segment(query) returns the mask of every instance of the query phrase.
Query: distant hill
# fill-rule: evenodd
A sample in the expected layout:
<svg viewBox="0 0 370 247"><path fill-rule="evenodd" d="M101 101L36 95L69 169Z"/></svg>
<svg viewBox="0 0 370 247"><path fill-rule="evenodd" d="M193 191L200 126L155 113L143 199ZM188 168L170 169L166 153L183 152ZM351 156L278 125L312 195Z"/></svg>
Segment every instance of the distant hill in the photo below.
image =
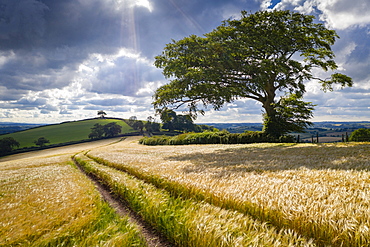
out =
<svg viewBox="0 0 370 247"><path fill-rule="evenodd" d="M36 124L22 123L4 122L0 122L0 135L5 134L12 133L28 129L33 128L44 125L42 124Z"/></svg>
<svg viewBox="0 0 370 247"><path fill-rule="evenodd" d="M246 131L261 131L263 126L262 127L262 123L201 123L210 126L212 126L220 130L226 130L231 133L242 133Z"/></svg>
<svg viewBox="0 0 370 247"><path fill-rule="evenodd" d="M89 119L77 121L66 122L58 124L46 125L33 128L13 133L0 135L0 139L7 137L12 137L20 143L20 147L18 148L23 148L35 146L34 141L41 137L44 137L51 142L49 145L73 142L76 142L84 140L89 139L88 136L91 132L91 128L97 123L104 125L111 122L115 122L119 125L122 126L122 130L121 134L135 132L123 119L107 118L103 119L99 119Z"/></svg>

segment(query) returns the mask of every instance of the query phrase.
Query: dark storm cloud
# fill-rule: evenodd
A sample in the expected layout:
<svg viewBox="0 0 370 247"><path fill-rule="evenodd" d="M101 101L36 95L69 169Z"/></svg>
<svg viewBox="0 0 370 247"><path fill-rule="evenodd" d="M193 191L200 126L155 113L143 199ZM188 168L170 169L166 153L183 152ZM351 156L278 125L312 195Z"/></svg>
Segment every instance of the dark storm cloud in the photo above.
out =
<svg viewBox="0 0 370 247"><path fill-rule="evenodd" d="M0 28L1 32L0 37L0 50L17 49L24 48L36 45L40 42L45 31L45 20L44 16L48 8L46 5L39 1L33 0L0 0Z"/></svg>
<svg viewBox="0 0 370 247"><path fill-rule="evenodd" d="M257 8L257 4L250 5L243 1L200 1L158 0L150 2L153 7L152 12L142 6L134 8L122 5L128 5L129 1L125 1L119 6L116 1L90 0L65 0L61 1L53 0L0 0L0 50L3 51L2 56L7 57L8 53L12 51L13 57L6 60L0 71L1 78L0 83L8 89L41 90L52 88L60 88L69 84L74 77L80 63L86 59L91 53L112 54L122 47L136 50L146 57L153 59L153 56L160 54L165 44L170 42L172 38L178 39L191 34L202 34L210 31L224 19L223 14L228 9L236 10L243 6L247 9ZM126 80L113 81L112 75L108 76L106 87L97 89L100 93L109 92L123 93L122 89L132 87L132 81L137 71L133 70L129 74L125 72ZM124 70L132 65L128 64L127 66L115 68ZM103 71L100 76L106 76ZM138 90L133 87L131 91Z"/></svg>
<svg viewBox="0 0 370 247"><path fill-rule="evenodd" d="M21 49L27 50L37 48L53 49L64 46L75 47L80 47L85 46L86 50L90 49L91 44L99 45L100 48L109 50L109 46L117 47L117 39L116 34L120 24L119 13L112 8L109 4L104 4L104 1L93 0L87 1L65 0L61 1L53 0L45 0L41 1L31 0L0 0L1 19L0 26L2 31L1 38L1 50L8 49L16 50Z"/></svg>
<svg viewBox="0 0 370 247"><path fill-rule="evenodd" d="M8 0L0 0L0 7L1 11L0 20L1 33L0 38L0 55L6 59L0 70L0 85L10 89L42 90L50 88L60 88L69 84L73 78L80 63L92 53L110 54L116 52L120 45L121 14L110 4L98 0L82 1L50 1L22 0L18 1Z"/></svg>

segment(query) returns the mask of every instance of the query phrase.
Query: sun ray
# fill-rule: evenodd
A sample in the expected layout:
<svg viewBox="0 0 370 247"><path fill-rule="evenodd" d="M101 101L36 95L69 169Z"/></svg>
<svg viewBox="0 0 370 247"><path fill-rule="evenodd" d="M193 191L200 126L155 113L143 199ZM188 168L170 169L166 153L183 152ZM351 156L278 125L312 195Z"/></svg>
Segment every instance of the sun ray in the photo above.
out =
<svg viewBox="0 0 370 247"><path fill-rule="evenodd" d="M173 0L168 0L183 17L189 25L196 29L197 31L201 33L205 33L205 32L201 25L194 19L189 15Z"/></svg>

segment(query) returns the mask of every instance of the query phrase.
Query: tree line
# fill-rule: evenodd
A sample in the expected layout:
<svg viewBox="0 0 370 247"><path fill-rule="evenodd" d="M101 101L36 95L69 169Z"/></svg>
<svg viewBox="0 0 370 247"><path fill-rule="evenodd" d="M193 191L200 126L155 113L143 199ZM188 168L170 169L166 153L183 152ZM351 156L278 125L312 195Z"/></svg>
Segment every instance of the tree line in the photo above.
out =
<svg viewBox="0 0 370 247"><path fill-rule="evenodd" d="M5 155L10 153L18 148L19 148L20 144L17 140L12 137L5 137L7 138L0 139L0 156ZM44 137L41 137L34 141L35 146L36 145L42 147L44 147L46 143L50 143L51 142Z"/></svg>
<svg viewBox="0 0 370 247"><path fill-rule="evenodd" d="M121 134L122 127L115 122L112 122L104 125L97 123L91 128L91 133L87 136L91 139L100 139L104 137L112 137L117 136L120 132Z"/></svg>

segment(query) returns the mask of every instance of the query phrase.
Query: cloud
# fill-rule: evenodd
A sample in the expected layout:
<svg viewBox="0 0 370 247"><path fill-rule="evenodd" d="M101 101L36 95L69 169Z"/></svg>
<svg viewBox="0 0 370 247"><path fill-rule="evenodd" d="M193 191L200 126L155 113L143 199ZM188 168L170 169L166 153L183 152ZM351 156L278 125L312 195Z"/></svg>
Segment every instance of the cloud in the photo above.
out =
<svg viewBox="0 0 370 247"><path fill-rule="evenodd" d="M325 22L328 27L333 29L340 30L346 29L350 27L357 26L362 27L370 24L370 2L367 0L356 0L352 1L342 0L283 0L275 6L275 9L293 9L302 13L307 14L318 14L321 20Z"/></svg>
<svg viewBox="0 0 370 247"><path fill-rule="evenodd" d="M48 7L40 1L32 0L21 0L17 1L9 0L2 0L0 7L0 27L1 31L0 36L0 49L19 48L23 48L27 46L37 45L40 41L45 32L45 26L46 22L44 17Z"/></svg>
<svg viewBox="0 0 370 247"><path fill-rule="evenodd" d="M97 110L104 110L109 114L125 117L137 116L143 119L154 114L151 103L152 95L157 88L167 82L160 70L153 65L155 56L160 55L166 44L192 34L202 35L211 31L227 18L239 18L241 9L251 12L270 7L277 9L290 9L317 16L319 21L336 30L341 37L333 48L340 71L354 78L356 91L340 91L323 95L316 83L310 83L307 99L311 99L323 108L317 107L315 114L329 116L339 109L334 103L347 100L355 109L356 102L360 102L362 106L355 111L366 108L367 91L370 87L370 77L368 71L370 60L369 2L365 0L354 0L350 2L342 0L281 0L257 0L253 1L239 0L207 0L203 1L189 0L62 0L0 0L0 121L43 122L58 122L96 116ZM241 122L246 121L257 122L261 120L261 106L253 101L241 100L224 106L219 113L209 109L205 117L198 118L221 122ZM351 106L340 105L346 110ZM350 111L343 110L346 117Z"/></svg>

